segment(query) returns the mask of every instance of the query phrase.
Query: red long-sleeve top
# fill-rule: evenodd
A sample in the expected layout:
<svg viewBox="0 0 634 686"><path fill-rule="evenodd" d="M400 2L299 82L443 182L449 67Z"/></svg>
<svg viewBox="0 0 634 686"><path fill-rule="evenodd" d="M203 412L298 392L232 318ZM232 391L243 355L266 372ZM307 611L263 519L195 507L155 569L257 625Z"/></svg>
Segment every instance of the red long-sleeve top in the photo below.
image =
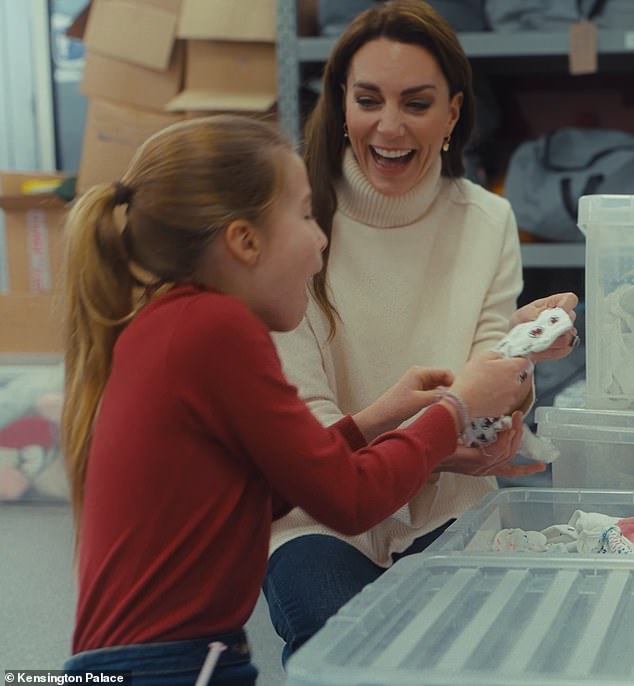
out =
<svg viewBox="0 0 634 686"><path fill-rule="evenodd" d="M439 405L431 408L410 428L384 435L368 447L352 419L347 417L331 428L322 427L286 380L267 328L238 299L184 285L154 300L129 324L116 343L110 376L96 422L88 461L79 544L79 594L73 652L108 646L203 637L241 628L253 610L265 570L274 503L297 504L327 526L354 535L381 521L411 499L440 460L456 449L455 427L448 411Z"/></svg>

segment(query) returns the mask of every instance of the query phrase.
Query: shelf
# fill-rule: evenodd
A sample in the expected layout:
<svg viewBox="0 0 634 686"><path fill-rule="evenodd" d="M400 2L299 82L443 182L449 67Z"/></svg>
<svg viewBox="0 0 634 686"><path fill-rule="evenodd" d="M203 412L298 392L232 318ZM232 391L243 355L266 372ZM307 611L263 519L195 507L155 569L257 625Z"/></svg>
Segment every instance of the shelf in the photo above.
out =
<svg viewBox="0 0 634 686"><path fill-rule="evenodd" d="M514 58L543 56L567 56L569 51L569 36L567 32L533 32L510 33L488 32L460 33L458 37L467 56L471 58ZM628 31L598 30L598 51L600 55L634 54L634 30ZM297 39L297 57L300 62L321 62L327 59L337 39L336 37L307 37Z"/></svg>
<svg viewBox="0 0 634 686"><path fill-rule="evenodd" d="M551 268L555 267L564 268L583 268L585 265L585 242L577 243L521 243L522 260L524 268Z"/></svg>

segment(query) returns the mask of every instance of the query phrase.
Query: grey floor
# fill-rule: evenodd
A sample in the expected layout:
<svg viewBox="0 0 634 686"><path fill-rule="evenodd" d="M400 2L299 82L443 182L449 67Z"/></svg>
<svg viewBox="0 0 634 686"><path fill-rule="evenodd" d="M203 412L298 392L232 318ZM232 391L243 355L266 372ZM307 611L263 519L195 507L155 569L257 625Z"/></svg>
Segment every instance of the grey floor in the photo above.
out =
<svg viewBox="0 0 634 686"><path fill-rule="evenodd" d="M75 597L72 568L72 520L68 506L36 503L0 503L0 622L0 669L35 669L48 670L59 669L69 653L74 611ZM255 661L260 672L258 684L269 686L281 686L285 680L280 661L281 642L271 626L265 601L262 596L247 626Z"/></svg>

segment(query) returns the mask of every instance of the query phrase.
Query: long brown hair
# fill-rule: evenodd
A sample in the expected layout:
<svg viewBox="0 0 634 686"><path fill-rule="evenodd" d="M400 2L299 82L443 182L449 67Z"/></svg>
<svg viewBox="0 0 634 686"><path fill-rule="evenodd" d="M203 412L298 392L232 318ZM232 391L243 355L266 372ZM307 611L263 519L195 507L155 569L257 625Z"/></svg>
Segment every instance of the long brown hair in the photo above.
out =
<svg viewBox="0 0 634 686"><path fill-rule="evenodd" d="M315 107L308 120L305 132L304 154L313 195L313 211L320 226L330 240L333 217L337 208L335 185L342 172L342 159L346 143L344 136L344 91L350 63L357 51L368 42L383 37L394 41L421 46L435 57L448 83L450 98L462 91L463 97L460 116L452 132L450 151L442 153L442 176L457 177L464 175L463 151L472 133L475 114L475 105L470 65L454 31L442 16L428 4L420 0L391 0L365 11L356 17L339 38L324 68L321 92ZM326 280L329 247L325 250L323 270L313 278L313 286L315 297L328 319L331 337L336 329L336 311L328 295Z"/></svg>
<svg viewBox="0 0 634 686"><path fill-rule="evenodd" d="M147 290L192 279L206 245L224 227L237 218L263 223L282 190L285 179L281 151L293 151L290 145L272 125L246 117L216 116L174 124L151 137L139 150L119 183L96 185L77 200L69 214L66 226L64 309L65 387L62 423L62 441L71 487L71 499L77 521L83 504L84 485L92 428L110 371L113 349L117 338L146 300ZM126 205L125 217L121 219L118 204Z"/></svg>

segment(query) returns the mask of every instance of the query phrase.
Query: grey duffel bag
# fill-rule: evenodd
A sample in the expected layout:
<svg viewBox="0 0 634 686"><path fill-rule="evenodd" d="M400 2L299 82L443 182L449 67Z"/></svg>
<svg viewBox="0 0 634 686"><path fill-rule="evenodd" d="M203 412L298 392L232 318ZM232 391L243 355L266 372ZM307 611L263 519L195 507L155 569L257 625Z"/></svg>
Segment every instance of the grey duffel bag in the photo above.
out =
<svg viewBox="0 0 634 686"><path fill-rule="evenodd" d="M634 135L622 131L599 129L566 128L520 145L512 155L505 182L505 194L513 207L519 227L539 236L558 241L584 241L583 235L576 225L578 199L583 195L596 194L634 194Z"/></svg>

